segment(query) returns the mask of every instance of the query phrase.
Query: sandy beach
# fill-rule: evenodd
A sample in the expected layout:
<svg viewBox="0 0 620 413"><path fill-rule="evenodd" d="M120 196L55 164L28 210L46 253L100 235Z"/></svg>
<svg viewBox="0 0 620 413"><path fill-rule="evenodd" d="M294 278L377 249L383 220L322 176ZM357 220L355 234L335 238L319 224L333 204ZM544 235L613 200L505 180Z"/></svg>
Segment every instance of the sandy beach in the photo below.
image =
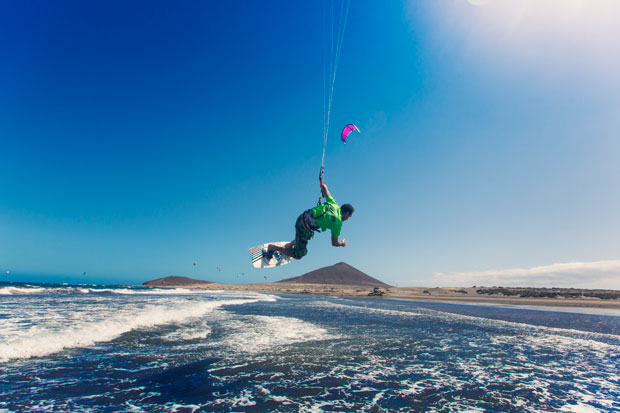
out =
<svg viewBox="0 0 620 413"><path fill-rule="evenodd" d="M515 296L483 295L477 293L478 288L461 288L393 287L379 289L385 294L381 297L374 297L378 299L401 299L419 301L448 302L466 304L483 304L537 306L590 308L595 309L609 309L620 310L620 300L607 300L595 298L527 298ZM374 289L364 286L321 284L280 283L230 284L217 283L171 286L166 288L180 288L241 291L252 291L270 293L299 294L312 294L349 297L366 297Z"/></svg>

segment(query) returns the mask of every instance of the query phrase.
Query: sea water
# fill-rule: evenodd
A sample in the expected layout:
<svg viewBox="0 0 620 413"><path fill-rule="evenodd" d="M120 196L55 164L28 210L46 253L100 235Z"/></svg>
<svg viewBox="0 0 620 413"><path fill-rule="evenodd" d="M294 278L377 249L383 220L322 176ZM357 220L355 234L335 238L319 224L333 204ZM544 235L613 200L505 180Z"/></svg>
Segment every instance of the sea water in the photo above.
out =
<svg viewBox="0 0 620 413"><path fill-rule="evenodd" d="M0 283L0 411L142 412L247 411L428 411L575 412L620 411L620 316L608 313L576 312L400 301L372 298L362 299L319 296L129 287Z"/></svg>

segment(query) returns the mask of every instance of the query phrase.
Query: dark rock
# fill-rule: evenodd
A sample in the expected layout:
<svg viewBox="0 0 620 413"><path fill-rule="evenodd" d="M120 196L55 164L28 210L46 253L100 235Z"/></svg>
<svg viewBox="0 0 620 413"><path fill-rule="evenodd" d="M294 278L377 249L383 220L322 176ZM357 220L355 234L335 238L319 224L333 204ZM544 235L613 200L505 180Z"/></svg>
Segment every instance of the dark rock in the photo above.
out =
<svg viewBox="0 0 620 413"><path fill-rule="evenodd" d="M214 282L193 279L188 277L180 276L169 276L149 281L143 283L144 286L179 286L201 284L210 284Z"/></svg>
<svg viewBox="0 0 620 413"><path fill-rule="evenodd" d="M375 287L374 287L372 292L368 293L368 296L382 296L386 293L380 289L381 288Z"/></svg>

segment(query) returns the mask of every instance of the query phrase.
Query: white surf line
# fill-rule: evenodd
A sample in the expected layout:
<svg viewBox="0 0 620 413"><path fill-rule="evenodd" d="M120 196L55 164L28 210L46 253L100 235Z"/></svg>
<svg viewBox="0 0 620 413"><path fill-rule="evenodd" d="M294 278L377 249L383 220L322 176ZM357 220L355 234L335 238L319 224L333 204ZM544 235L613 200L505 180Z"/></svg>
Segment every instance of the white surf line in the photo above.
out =
<svg viewBox="0 0 620 413"><path fill-rule="evenodd" d="M580 314L593 315L599 315L620 317L620 309L608 308L591 308L577 307L555 306L514 304L500 303L476 302L467 302L447 299L444 301L436 301L418 300L411 298L384 297L383 300L389 300L414 303L419 302L442 304L447 304L469 306L485 306L499 308L533 310L547 312L556 312Z"/></svg>
<svg viewBox="0 0 620 413"><path fill-rule="evenodd" d="M52 331L41 328L32 328L29 335L10 339L0 344L0 362L4 362L14 359L19 359L49 355L69 348L88 347L98 342L105 342L113 340L123 334L136 329L153 327L174 322L178 323L193 318L201 316L223 306L245 304L262 301L276 301L271 296L253 298L221 301L198 302L188 302L172 308L163 306L151 306L144 309L134 309L134 311L115 312L110 317L94 322L83 322L77 325Z"/></svg>
<svg viewBox="0 0 620 413"><path fill-rule="evenodd" d="M5 287L0 287L0 295L20 295L33 294L40 293L46 290L46 288L40 287L18 287L9 286Z"/></svg>
<svg viewBox="0 0 620 413"><path fill-rule="evenodd" d="M521 328L525 328L547 332L552 331L552 332L572 334L585 335L616 340L620 340L620 335L609 334L605 333L593 332L555 327L549 327L509 321L473 316L458 314L420 307L429 312L428 314L420 313L411 313L406 311L381 309L358 306L333 303L326 301L317 303L324 303L336 307L340 307L364 310L368 312L376 312L395 315L405 315L413 317L417 317L427 315L431 317L435 315L429 313L435 313L437 317L441 316L445 318L450 318L462 320L467 320L479 322L481 321ZM614 347L620 347L620 343L617 345L610 345L606 343L598 343Z"/></svg>

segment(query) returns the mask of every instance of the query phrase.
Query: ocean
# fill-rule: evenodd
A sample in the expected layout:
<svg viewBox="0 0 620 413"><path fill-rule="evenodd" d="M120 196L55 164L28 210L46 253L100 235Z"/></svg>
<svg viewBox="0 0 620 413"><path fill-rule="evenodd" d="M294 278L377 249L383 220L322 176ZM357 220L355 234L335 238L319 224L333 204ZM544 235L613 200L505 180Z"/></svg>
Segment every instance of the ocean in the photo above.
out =
<svg viewBox="0 0 620 413"><path fill-rule="evenodd" d="M383 412L401 411L440 412L579 412L620 411L620 314L610 312L448 304L380 299L316 296L89 285L0 283L0 411L125 412L293 412L350 411Z"/></svg>

